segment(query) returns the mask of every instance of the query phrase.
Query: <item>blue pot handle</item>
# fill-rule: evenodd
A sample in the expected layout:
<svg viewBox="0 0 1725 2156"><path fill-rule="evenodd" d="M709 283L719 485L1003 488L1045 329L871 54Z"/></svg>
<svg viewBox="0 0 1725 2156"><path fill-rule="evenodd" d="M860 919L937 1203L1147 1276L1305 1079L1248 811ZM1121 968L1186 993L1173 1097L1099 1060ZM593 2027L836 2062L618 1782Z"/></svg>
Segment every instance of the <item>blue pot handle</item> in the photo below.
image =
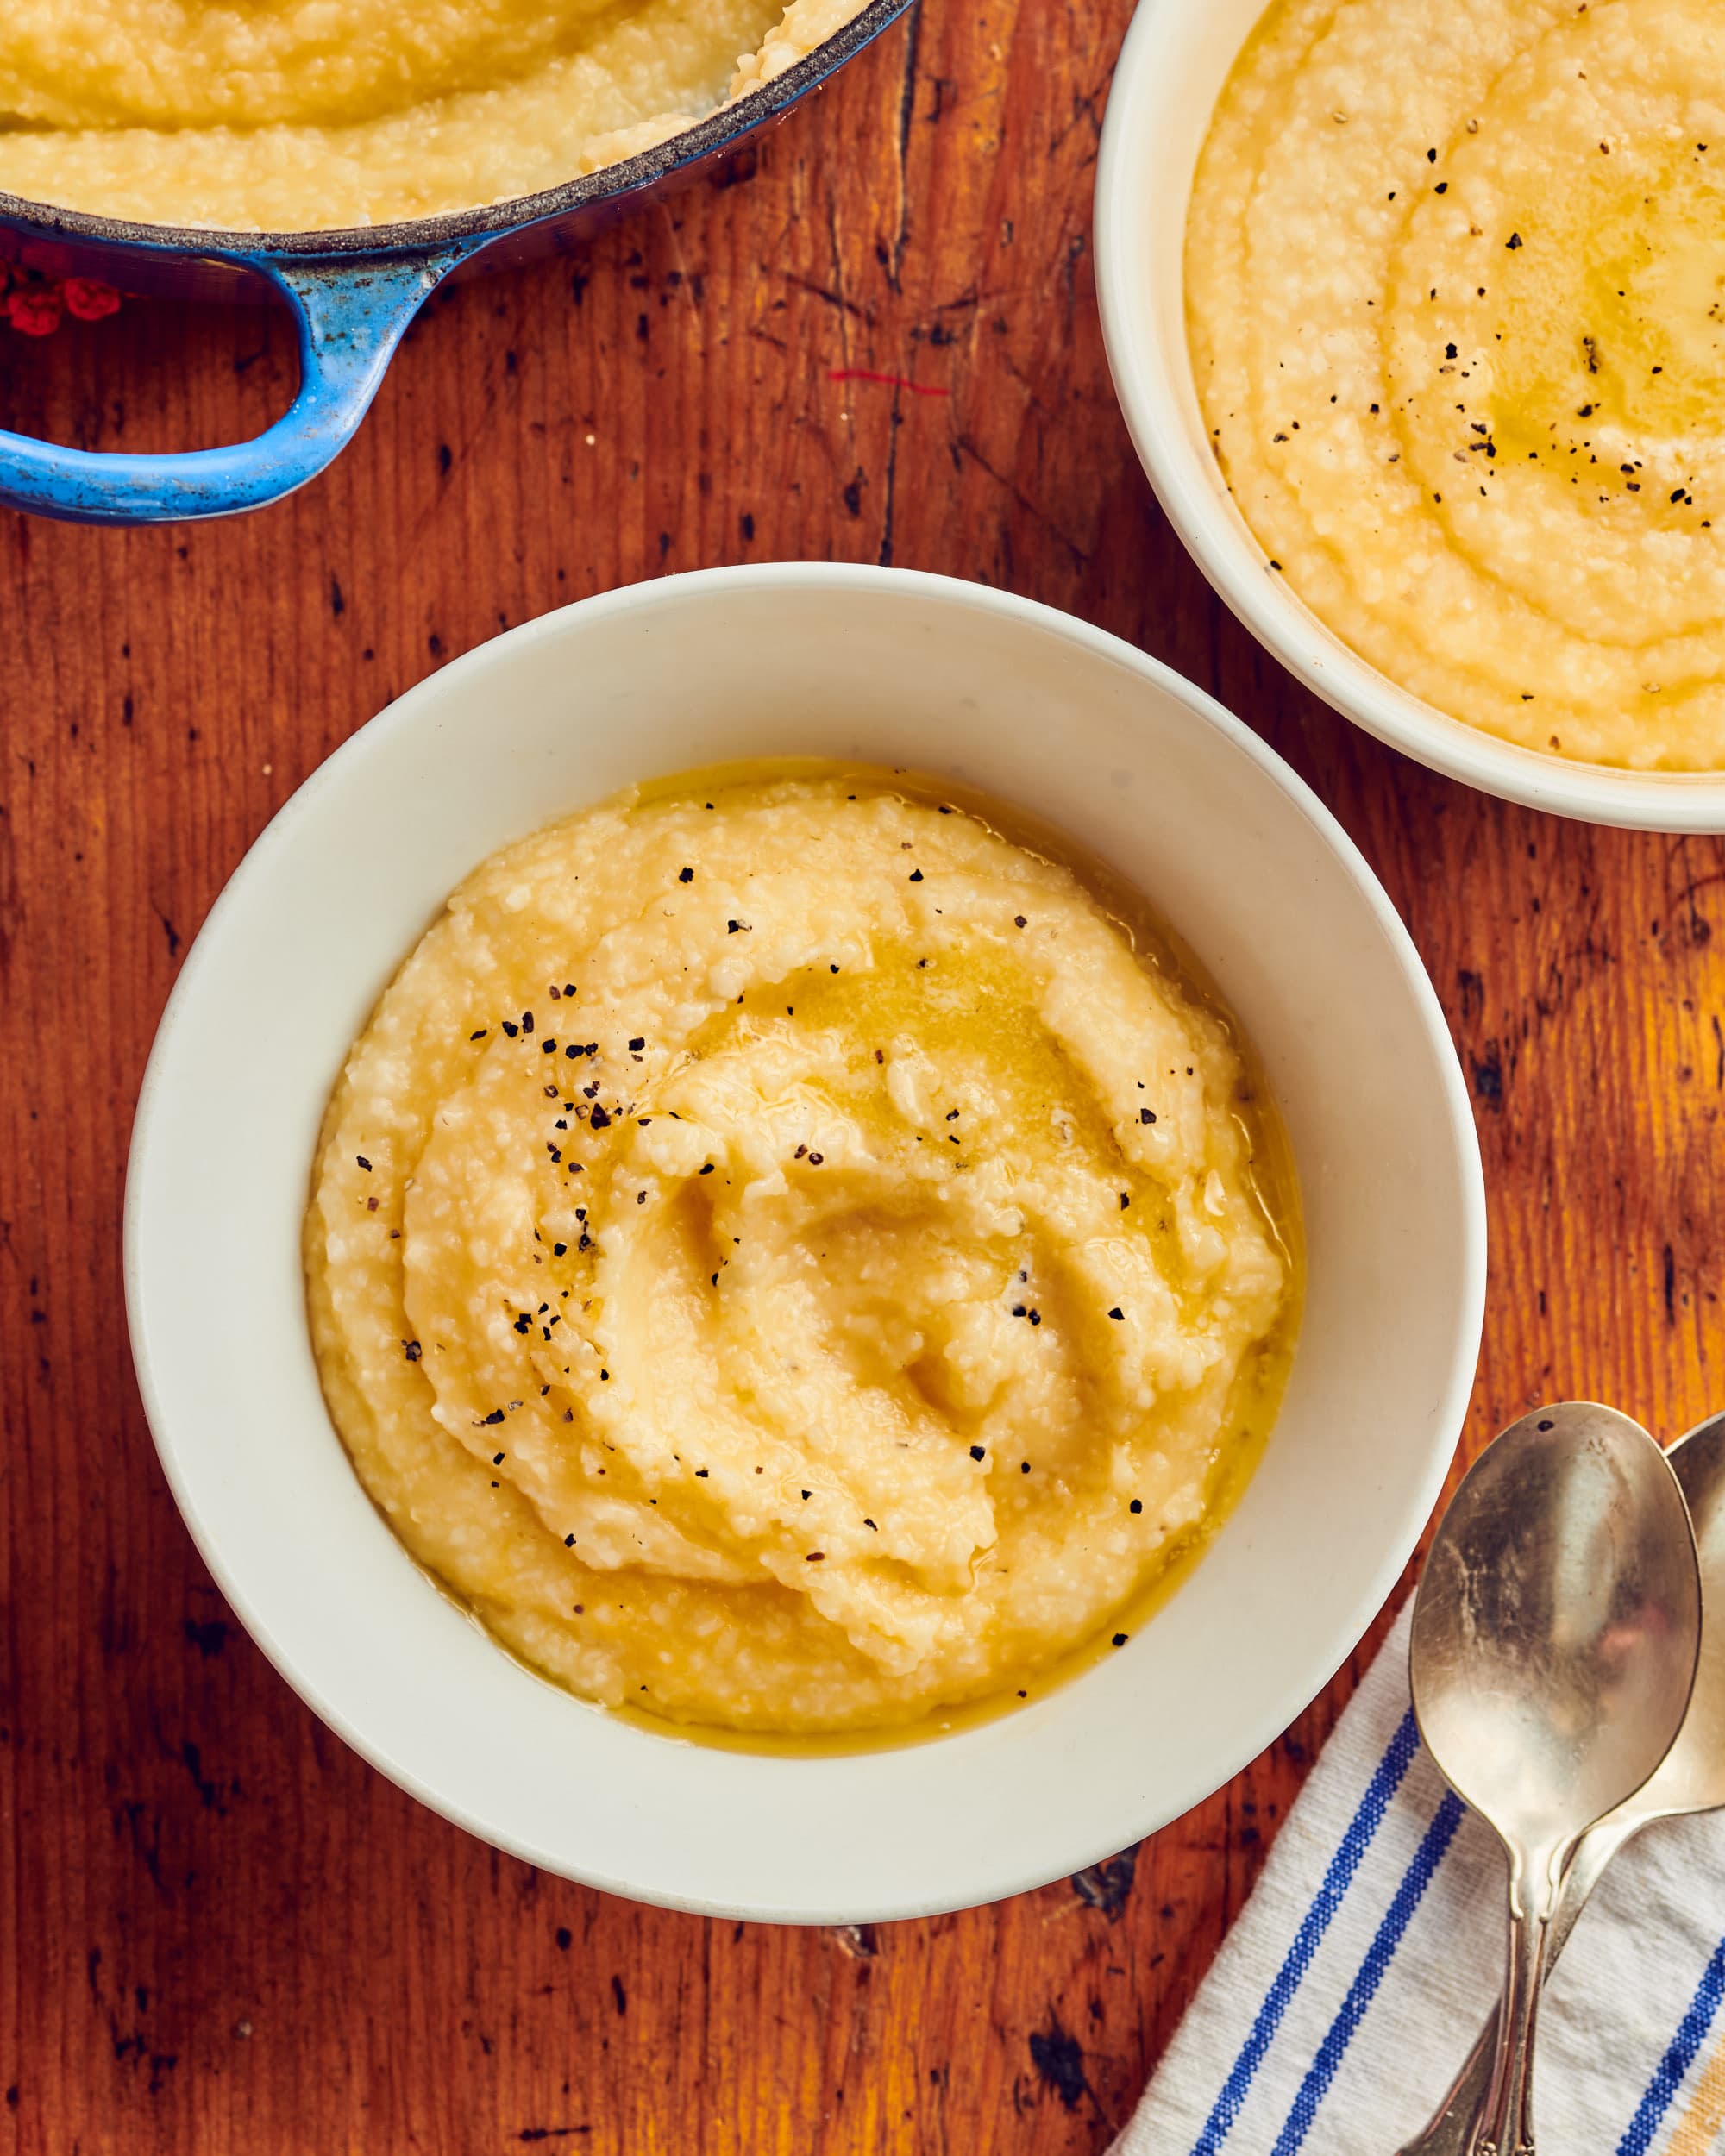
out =
<svg viewBox="0 0 1725 2156"><path fill-rule="evenodd" d="M301 373L299 390L290 410L261 436L240 444L172 454L137 455L82 451L0 430L0 505L68 522L129 525L205 519L255 509L281 499L319 474L345 447L364 417L405 331L425 300L449 273L482 242L468 239L436 252L366 260L255 256L228 258L269 279L285 298L297 317Z"/></svg>

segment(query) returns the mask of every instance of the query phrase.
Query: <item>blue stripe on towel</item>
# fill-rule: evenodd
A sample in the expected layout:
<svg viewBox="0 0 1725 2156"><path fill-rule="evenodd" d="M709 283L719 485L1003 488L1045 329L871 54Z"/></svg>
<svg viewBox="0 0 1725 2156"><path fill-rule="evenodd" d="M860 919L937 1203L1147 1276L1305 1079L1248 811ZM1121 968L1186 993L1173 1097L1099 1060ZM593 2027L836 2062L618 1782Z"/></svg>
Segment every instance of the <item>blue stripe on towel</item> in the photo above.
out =
<svg viewBox="0 0 1725 2156"><path fill-rule="evenodd" d="M1215 2156L1239 2114L1256 2073L1418 1747L1417 1728L1410 1708L1398 1726L1327 1870L1323 1880L1267 1993L1193 2150L1193 2156Z"/></svg>
<svg viewBox="0 0 1725 2156"><path fill-rule="evenodd" d="M1700 2051L1725 1991L1725 1939L1716 1948L1698 1983L1690 2004L1656 2070L1618 2147L1617 2156L1645 2156L1672 2101Z"/></svg>
<svg viewBox="0 0 1725 2156"><path fill-rule="evenodd" d="M1417 1906L1447 1852L1465 1810L1453 1792L1446 1792L1362 1961L1360 1967L1303 2080L1274 2148L1273 2156L1296 2156L1349 2045L1396 1953Z"/></svg>

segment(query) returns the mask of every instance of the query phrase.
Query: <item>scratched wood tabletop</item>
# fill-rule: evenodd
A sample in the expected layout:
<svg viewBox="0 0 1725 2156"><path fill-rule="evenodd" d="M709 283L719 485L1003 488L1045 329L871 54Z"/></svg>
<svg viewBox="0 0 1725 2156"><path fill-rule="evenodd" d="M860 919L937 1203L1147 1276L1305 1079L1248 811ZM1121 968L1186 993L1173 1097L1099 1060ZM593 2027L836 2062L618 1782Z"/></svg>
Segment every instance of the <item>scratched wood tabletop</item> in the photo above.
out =
<svg viewBox="0 0 1725 2156"><path fill-rule="evenodd" d="M99 533L0 517L0 1562L5 1583L0 1651L0 2146L33 2155L558 2152L1100 2152L1125 2118L1243 1899L1360 1663L1226 1791L1111 1865L996 1907L928 1922L803 1933L649 1911L532 1871L421 1810L317 1725L237 1627L194 1552L157 1465L129 1366L118 1237L129 1125L152 1032L191 937L249 841L317 762L392 696L502 628L616 584L706 564L811 555L935 568L1033 595L1137 641L1222 697L1310 779L1364 848L1416 937L1449 1017L1478 1118L1491 1193L1491 1310L1465 1452L1540 1396L1582 1394L1620 1402L1668 1435L1725 1401L1710 1359L1725 1225L1718 1120L1725 1094L1722 846L1565 825L1475 796L1381 749L1295 688L1222 612L1157 512L1115 410L1098 331L1088 228L1099 125L1129 0L922 0L922 9L719 178L625 224L585 254L446 292L411 335L357 443L322 483L252 520L165 532ZM0 423L90 447L166 449L256 432L292 394L292 336L281 316L141 303L35 342L0 329Z"/></svg>

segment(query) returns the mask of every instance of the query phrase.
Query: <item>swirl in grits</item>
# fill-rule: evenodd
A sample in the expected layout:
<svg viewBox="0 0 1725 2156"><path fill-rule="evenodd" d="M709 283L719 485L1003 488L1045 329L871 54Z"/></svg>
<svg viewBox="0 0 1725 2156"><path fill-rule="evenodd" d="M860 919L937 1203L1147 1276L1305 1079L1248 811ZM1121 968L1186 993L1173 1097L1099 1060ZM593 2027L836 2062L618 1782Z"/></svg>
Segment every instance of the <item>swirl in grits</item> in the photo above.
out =
<svg viewBox="0 0 1725 2156"><path fill-rule="evenodd" d="M329 1105L304 1234L312 1331L330 1409L364 1484L405 1545L515 1653L586 1697L737 1732L841 1733L912 1724L940 1708L1011 1694L1101 1633L1211 1521L1272 1415L1292 1340L1295 1201L1272 1120L1225 1022L1056 863L887 774L825 768L712 779L618 798L504 849L462 885L380 1000Z"/></svg>

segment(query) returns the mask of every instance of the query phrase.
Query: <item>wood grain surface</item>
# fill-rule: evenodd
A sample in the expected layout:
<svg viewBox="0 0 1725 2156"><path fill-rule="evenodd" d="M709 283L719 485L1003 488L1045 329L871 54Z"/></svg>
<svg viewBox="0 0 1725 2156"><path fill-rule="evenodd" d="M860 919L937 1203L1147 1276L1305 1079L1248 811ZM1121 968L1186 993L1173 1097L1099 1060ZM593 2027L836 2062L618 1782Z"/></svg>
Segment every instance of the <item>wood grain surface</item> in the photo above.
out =
<svg viewBox="0 0 1725 2156"><path fill-rule="evenodd" d="M1194 1992L1360 1664L1224 1793L1106 1870L980 1912L844 1934L727 1924L650 1911L536 1874L436 1819L355 1759L301 1707L224 1609L179 1520L141 1417L123 1332L118 1233L129 1125L153 1030L192 934L247 845L319 760L393 695L500 629L617 583L711 563L812 555L936 568L1036 596L1137 641L1221 696L1308 777L1364 848L1418 940L1450 1018L1485 1146L1494 1247L1488 1338L1465 1449L1541 1396L1583 1394L1621 1403L1668 1435L1723 1401L1714 1349L1725 1215L1717 1120L1725 1100L1725 969L1711 944L1725 890L1721 844L1566 826L1474 796L1381 749L1295 688L1223 613L1157 513L1113 405L1096 319L1088 228L1099 125L1128 0L923 0L923 8L721 178L618 229L588 254L445 292L410 337L354 448L294 502L244 522L156 533L100 533L0 517L0 2147L38 2156L492 2151L1089 2153L1105 2148ZM292 393L292 337L281 316L139 304L34 345L0 329L0 423L90 446L166 448L255 432Z"/></svg>

